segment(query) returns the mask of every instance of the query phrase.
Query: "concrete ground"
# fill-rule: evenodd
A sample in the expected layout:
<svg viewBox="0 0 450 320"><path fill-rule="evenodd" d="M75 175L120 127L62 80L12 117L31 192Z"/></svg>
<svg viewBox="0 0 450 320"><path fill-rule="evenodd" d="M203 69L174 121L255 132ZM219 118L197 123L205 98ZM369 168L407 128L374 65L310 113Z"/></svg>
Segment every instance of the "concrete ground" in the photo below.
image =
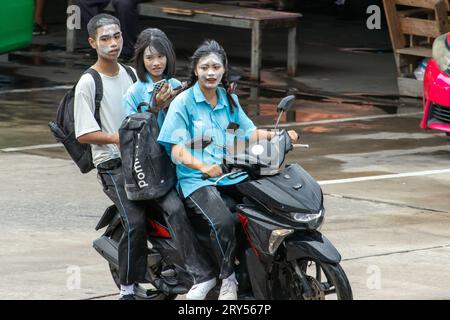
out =
<svg viewBox="0 0 450 320"><path fill-rule="evenodd" d="M446 272L450 259L450 199L448 195L450 147L448 139L442 133L422 131L419 127L421 112L419 101L411 100L406 102L396 97L394 61L391 52L355 53L342 48L371 47L386 47L385 30L375 35L362 28L357 21L345 23L328 16L321 19L306 14L303 28L298 77L293 80L285 78L281 55L283 51L280 37L276 34L266 34L268 46L259 100L248 99L254 85L246 81L249 63L245 47L239 47L236 39L220 32L231 51L230 57L235 74L240 75L239 92L242 104L257 125L265 127L274 123L276 102L290 89L296 88L298 99L294 109L281 125L301 131L301 142L310 144L310 150L296 150L289 154L287 162L298 162L323 185L327 215L322 232L332 241L343 257L342 265L352 286L355 299L450 299L450 279ZM0 213L0 299L117 299L117 290L110 276L106 262L92 249L92 243L101 233L94 230L97 221L110 202L102 192L94 172L83 176L49 134L47 122L53 118L57 103L67 89L58 86L70 85L92 61L79 53L69 57L62 50L63 38L56 29L54 35L35 39L35 46L11 55L0 62ZM174 39L179 51L179 78L186 77L186 53L194 41L188 43ZM174 24L165 24L169 37L180 37L187 27ZM198 30L193 35L194 39L214 30ZM328 42L324 42L323 33L328 27ZM354 32L352 39L345 34Z"/></svg>
<svg viewBox="0 0 450 320"><path fill-rule="evenodd" d="M342 265L348 276L356 299L449 299L449 279L444 270L449 263L450 244L448 232L450 225L449 213L450 203L447 188L450 179L448 164L450 149L447 139L441 135L412 129L418 122L418 116L394 116L388 120L366 120L348 121L344 125L328 124L320 127L331 131L315 133L312 126L303 127L303 142L312 144L309 151L294 151L286 161L299 162L317 179L323 183L327 212L327 218L322 231L335 245L343 256ZM0 153L0 176L4 182L0 186L0 198L2 221L0 232L2 263L0 274L0 297L4 299L84 299L106 296L113 299L116 291L105 262L92 248L92 241L101 233L94 231L95 224L109 202L101 191L94 173L81 175L71 161L54 157L57 152L62 152L61 148ZM382 178L385 174L412 173L443 169L447 172L419 176ZM381 180L346 181L342 178L369 177L381 177ZM369 133L373 127L380 128L383 135ZM341 109L336 104L334 111ZM79 271L81 278L75 278Z"/></svg>

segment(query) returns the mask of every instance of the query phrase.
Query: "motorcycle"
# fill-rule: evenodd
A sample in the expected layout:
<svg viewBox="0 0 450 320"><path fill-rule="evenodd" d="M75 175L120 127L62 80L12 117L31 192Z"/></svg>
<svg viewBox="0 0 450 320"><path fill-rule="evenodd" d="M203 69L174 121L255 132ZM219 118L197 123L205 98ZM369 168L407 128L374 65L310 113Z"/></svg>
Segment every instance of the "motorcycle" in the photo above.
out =
<svg viewBox="0 0 450 320"><path fill-rule="evenodd" d="M286 154L295 147L309 147L305 145L293 145L285 129L281 130L269 141L259 141L240 150L226 154L221 167L224 173L219 179L236 177L244 173L248 173L248 179L236 184L240 199L239 203L230 204L230 210L236 213L236 228L237 242L235 268L238 285L238 299L246 299L321 300L327 298L348 300L353 298L350 284L344 271L340 265L341 257L339 253L329 240L319 232L325 216L324 199L322 191L318 183L298 164L289 164L282 168ZM137 299L174 299L179 295L187 293L193 284L191 276L187 273L172 241L170 233L162 216L154 212L148 214L148 258L147 283L136 284L135 291ZM108 261L111 273L115 282L119 287L118 266L118 242L124 232L116 206L112 206L107 209L97 225L96 230L107 228L101 237L94 241L93 247ZM282 99L277 108L279 116L275 126L275 130L283 114L294 104L295 96L289 96ZM188 142L192 147L205 148L214 141L203 138L201 141ZM209 293L207 299L217 299L220 284ZM201 179L209 179L204 174Z"/></svg>
<svg viewBox="0 0 450 320"><path fill-rule="evenodd" d="M449 93L450 87L450 66L449 62L450 54L450 33L446 33L435 39L433 44L432 57L428 62L426 68L423 81L423 107L424 111L420 125L422 129L431 129L445 132L447 136L450 136L450 97Z"/></svg>

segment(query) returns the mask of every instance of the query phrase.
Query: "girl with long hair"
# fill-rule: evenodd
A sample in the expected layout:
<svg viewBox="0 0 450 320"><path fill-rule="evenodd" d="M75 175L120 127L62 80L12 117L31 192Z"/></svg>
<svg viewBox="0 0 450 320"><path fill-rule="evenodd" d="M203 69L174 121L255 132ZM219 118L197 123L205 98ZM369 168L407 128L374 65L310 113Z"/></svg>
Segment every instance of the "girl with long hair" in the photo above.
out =
<svg viewBox="0 0 450 320"><path fill-rule="evenodd" d="M246 174L218 179L223 173L220 165L227 150L226 144L231 137L243 140L271 139L275 132L257 129L239 104L237 96L231 93L228 78L228 61L224 49L214 39L203 43L192 56L189 88L180 94L172 101L158 139L171 152L172 160L176 163L179 186L185 199L185 204L203 225L200 229L208 229L209 245L214 250L214 257L219 267L218 278L222 281L219 300L237 300L237 280L234 271L236 241L235 236L235 218L225 201L228 195L233 193L233 186L247 178ZM195 285L187 294L188 299L204 299L209 291L216 285L216 276L206 281ZM212 139L213 143L204 148L186 149L186 141L206 136ZM289 131L290 139L297 140L298 136L294 131ZM202 180L202 174L208 175L209 179Z"/></svg>

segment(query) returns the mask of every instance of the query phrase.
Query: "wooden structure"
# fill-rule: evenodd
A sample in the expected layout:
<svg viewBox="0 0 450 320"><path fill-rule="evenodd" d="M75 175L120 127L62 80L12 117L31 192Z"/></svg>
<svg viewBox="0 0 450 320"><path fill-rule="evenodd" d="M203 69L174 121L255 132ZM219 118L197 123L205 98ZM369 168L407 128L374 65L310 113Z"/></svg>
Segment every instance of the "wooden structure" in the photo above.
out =
<svg viewBox="0 0 450 320"><path fill-rule="evenodd" d="M273 28L282 28L287 29L287 39L288 43L287 58L287 72L290 77L295 76L297 65L297 25L301 14L275 11L271 10L248 8L212 3L198 3L169 0L154 0L150 2L139 3L138 8L139 14L145 16L168 19L185 21L239 28L250 29L252 33L251 40L251 79L259 81L262 62L262 34L263 30ZM75 40L75 30L67 30L67 43L66 50L73 53Z"/></svg>
<svg viewBox="0 0 450 320"><path fill-rule="evenodd" d="M425 58L431 57L431 50L432 44L435 38L442 34L450 31L449 26L448 15L449 5L447 0L383 0L385 12L396 63L398 76L397 80L400 95L418 97L422 97L422 81L416 80L413 73L418 64Z"/></svg>

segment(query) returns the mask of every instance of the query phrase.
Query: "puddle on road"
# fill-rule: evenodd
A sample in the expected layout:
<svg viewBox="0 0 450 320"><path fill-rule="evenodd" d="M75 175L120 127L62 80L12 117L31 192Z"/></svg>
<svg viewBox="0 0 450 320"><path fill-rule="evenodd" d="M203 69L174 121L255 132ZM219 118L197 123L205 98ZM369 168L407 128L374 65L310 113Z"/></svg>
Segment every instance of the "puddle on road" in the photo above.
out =
<svg viewBox="0 0 450 320"><path fill-rule="evenodd" d="M48 80L40 78L32 77L28 77L24 75L17 74L13 68L9 68L7 69L1 69L0 78L0 92L4 91L3 92L20 88L21 89L35 88L44 87L49 87L57 85L54 81ZM0 93L0 99L3 97ZM3 105L0 101L0 107Z"/></svg>
<svg viewBox="0 0 450 320"><path fill-rule="evenodd" d="M19 51L10 53L8 56L8 61L11 62L23 65L48 66L65 66L65 59L57 58L57 54L65 52L65 48L63 47L56 46L52 44L43 45L35 44L31 44L26 48Z"/></svg>
<svg viewBox="0 0 450 320"><path fill-rule="evenodd" d="M91 61L83 58L84 54L80 54L80 59L51 57L51 53L56 53L63 48L48 46L34 46L25 51L10 56L10 60L19 66L0 68L0 148L26 146L30 145L56 143L47 127L48 121L53 120L59 101L67 90L45 91L40 91L25 93L6 93L1 91L20 88L28 88L51 87L67 83L56 82L50 79L29 77L18 73L19 67L33 65L44 69L57 67L63 69L69 61L71 68L75 67L81 70L89 65ZM239 82L237 92L240 103L257 125L274 125L277 117L276 106L283 97L293 93L297 99L291 111L283 115L280 123L338 119L383 114L395 114L399 111L395 104L395 97L387 97L384 103L380 97L378 102L362 96L330 96L323 93L316 94L299 84L278 76L286 71L282 68L273 68L262 73L263 80L260 85L256 85L248 79L249 68L238 65L231 68L230 76ZM322 148L324 144L323 138L329 140L331 134L345 130L358 131L370 130L374 129L375 124L371 122L347 122L334 125L330 124L305 126L300 129L306 135L314 135L318 133L328 134L322 136L318 135L321 153L325 153L327 148ZM64 149L44 149L30 153L55 157L65 157ZM177 77L183 80L188 77L188 61L181 61L177 67ZM330 173L340 164L334 164L330 168ZM303 160L311 158L301 153ZM319 155L312 151L312 158ZM42 55L36 54L42 51Z"/></svg>
<svg viewBox="0 0 450 320"><path fill-rule="evenodd" d="M411 139L415 140L424 139L428 139L442 136L443 135L432 132L422 132L424 133L419 132L415 133L401 132L377 132L375 133L344 135L339 136L339 139L344 141L353 140L390 140Z"/></svg>
<svg viewBox="0 0 450 320"><path fill-rule="evenodd" d="M367 94L361 93L359 95L335 94L324 92L316 92L297 82L279 77L284 72L276 70L265 71L262 75L262 81L260 85L256 85L244 77L241 77L238 86L238 93L241 104L249 115L260 116L270 116L273 120L276 116L276 106L283 97L291 94L295 95L297 100L292 109L293 110L283 117L282 121L296 122L331 119L348 118L360 116L383 114L395 114L399 113L399 97L393 96L378 96L374 97ZM270 124L265 121L259 123L257 119L258 124Z"/></svg>

